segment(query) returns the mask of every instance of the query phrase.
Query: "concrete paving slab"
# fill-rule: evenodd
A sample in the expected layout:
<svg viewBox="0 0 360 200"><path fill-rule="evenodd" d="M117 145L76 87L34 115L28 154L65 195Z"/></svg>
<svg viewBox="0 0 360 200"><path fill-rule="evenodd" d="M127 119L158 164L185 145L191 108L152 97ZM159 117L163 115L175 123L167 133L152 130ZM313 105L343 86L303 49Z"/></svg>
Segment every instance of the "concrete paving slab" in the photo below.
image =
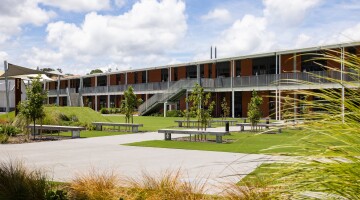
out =
<svg viewBox="0 0 360 200"><path fill-rule="evenodd" d="M101 170L111 170L119 174L136 178L140 176L143 170L153 174L161 174L168 170L172 171L180 169L184 175L184 180L198 180L207 179L207 182L214 184L209 193L217 193L223 183L236 183L247 174L251 172L264 162L273 162L285 159L285 157L256 154L249 154L218 152L173 149L142 147L136 147L121 145L128 143L152 140L164 140L164 135L153 132L149 133L142 133L92 138L85 138L35 143L0 145L0 160L6 161L10 159L21 159L30 167L35 167L44 169L57 181L70 181L77 173L86 172L92 169Z"/></svg>

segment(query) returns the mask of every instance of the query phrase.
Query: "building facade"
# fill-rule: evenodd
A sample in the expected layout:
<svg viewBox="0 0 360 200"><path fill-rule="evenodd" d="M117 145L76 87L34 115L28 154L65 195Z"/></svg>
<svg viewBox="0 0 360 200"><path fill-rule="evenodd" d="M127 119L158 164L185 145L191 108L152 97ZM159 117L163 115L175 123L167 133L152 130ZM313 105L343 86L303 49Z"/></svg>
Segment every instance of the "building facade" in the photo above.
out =
<svg viewBox="0 0 360 200"><path fill-rule="evenodd" d="M320 54L332 50L337 51L332 53L342 59L345 52L360 54L360 41L351 43L325 46L241 56L235 57L178 64L158 67L121 71L75 77L66 77L47 82L46 87L48 91L48 103L63 106L87 106L98 111L103 107L108 108L119 107L122 100L124 91L131 85L138 97L143 99L143 104L139 106L138 111L140 115L148 115L155 112L163 112L170 109L176 109L185 110L188 106L185 100L186 96L190 93L195 83L199 83L207 92L211 92L212 97L217 103L213 115L217 117L221 115L221 107L220 103L224 97L230 107L232 117L247 117L247 108L253 90L257 91L263 98L262 111L264 117L281 119L281 97L285 96L287 91L292 91L302 89L341 88L340 84L331 83L324 77L331 77L336 79L345 78L346 74L342 72L347 68L341 63L323 59L314 59ZM312 84L295 84L290 81L278 81L293 79L305 81ZM324 78L314 78L309 72L314 73ZM333 71L320 66L328 66L335 69Z"/></svg>

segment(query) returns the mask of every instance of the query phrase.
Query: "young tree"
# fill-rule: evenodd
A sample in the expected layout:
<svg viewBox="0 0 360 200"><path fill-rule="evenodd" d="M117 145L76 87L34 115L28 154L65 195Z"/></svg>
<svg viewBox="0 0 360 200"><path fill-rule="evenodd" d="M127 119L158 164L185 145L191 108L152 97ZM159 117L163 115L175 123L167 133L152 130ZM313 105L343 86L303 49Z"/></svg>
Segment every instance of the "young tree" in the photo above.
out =
<svg viewBox="0 0 360 200"><path fill-rule="evenodd" d="M36 122L37 119L41 119L45 116L43 105L44 102L47 97L47 93L43 90L42 85L40 81L40 74L39 76L35 78L32 82L31 86L29 86L26 90L26 92L27 100L21 102L19 106L20 115L21 114L25 117L27 122L33 122L33 130L35 131L35 126ZM35 132L34 133L34 140L35 138Z"/></svg>
<svg viewBox="0 0 360 200"><path fill-rule="evenodd" d="M223 119L226 119L226 116L227 118L230 114L230 108L227 103L226 98L224 97L222 102L221 105L223 116L222 114Z"/></svg>
<svg viewBox="0 0 360 200"><path fill-rule="evenodd" d="M215 103L214 101L210 101L211 95L210 93L205 93L203 87L196 83L193 89L193 91L189 97L186 101L191 103L191 105L189 113L194 113L199 123L198 124L198 129L200 129L199 124L201 124L201 129L206 129L211 119L211 114L214 108Z"/></svg>
<svg viewBox="0 0 360 200"><path fill-rule="evenodd" d="M130 123L130 119L131 119L131 123L133 123L133 113L138 105L142 103L142 99L137 99L133 89L131 86L124 92L124 99L121 104L121 113L125 114L125 119L126 123Z"/></svg>
<svg viewBox="0 0 360 200"><path fill-rule="evenodd" d="M248 105L248 110L247 114L251 124L252 130L256 127L258 122L260 121L261 115L262 114L260 108L261 105L263 101L262 97L258 96L257 92L254 90L253 89L252 96L252 97Z"/></svg>

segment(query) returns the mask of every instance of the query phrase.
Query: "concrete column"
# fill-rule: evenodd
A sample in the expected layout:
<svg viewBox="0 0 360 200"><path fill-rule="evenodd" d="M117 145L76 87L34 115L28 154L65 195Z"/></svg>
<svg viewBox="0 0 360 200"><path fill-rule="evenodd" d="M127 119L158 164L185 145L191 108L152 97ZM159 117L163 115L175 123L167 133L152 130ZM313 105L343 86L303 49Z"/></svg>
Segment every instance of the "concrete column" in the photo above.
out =
<svg viewBox="0 0 360 200"><path fill-rule="evenodd" d="M109 110L110 106L110 97L109 93L110 81L110 75L107 75L107 95L108 93L107 98L107 107Z"/></svg>
<svg viewBox="0 0 360 200"><path fill-rule="evenodd" d="M297 101L297 96L294 92L294 122L296 121L297 117L297 104L296 99ZM293 62L293 72L295 76L294 77L295 80L296 76L296 63L297 59L296 57L296 53L294 53L293 56L294 57Z"/></svg>
<svg viewBox="0 0 360 200"><path fill-rule="evenodd" d="M281 120L281 98L282 100L281 95L281 91L279 88L279 108L278 106L279 113L278 111L279 115L279 120ZM280 53L278 62L279 64L279 77L281 80L281 68L282 70L281 63L281 55ZM281 81L279 84L281 85Z"/></svg>
<svg viewBox="0 0 360 200"><path fill-rule="evenodd" d="M98 111L98 102L97 89L95 89L95 111ZM95 76L95 88L97 88L97 76Z"/></svg>
<svg viewBox="0 0 360 200"><path fill-rule="evenodd" d="M58 79L57 90L57 106L61 105L60 104L59 94L60 92L60 75L58 75Z"/></svg>
<svg viewBox="0 0 360 200"><path fill-rule="evenodd" d="M5 83L6 99L6 112L8 113L10 111L9 100L9 91L8 82L8 78L6 74L5 79ZM4 73L7 74L8 66L8 64L6 60L4 62Z"/></svg>
<svg viewBox="0 0 360 200"><path fill-rule="evenodd" d="M277 94L278 90L276 88L275 93L275 119L278 120L278 92ZM278 75L278 73L279 72L278 69L279 69L278 66L278 56L275 52L276 61L276 65L275 65L276 67L277 81L279 76Z"/></svg>
<svg viewBox="0 0 360 200"><path fill-rule="evenodd" d="M234 84L235 70L235 60L232 61L231 70L232 72L231 77L231 81L232 97L232 118L235 118L235 103L234 86L233 88Z"/></svg>
<svg viewBox="0 0 360 200"><path fill-rule="evenodd" d="M167 107L167 102L164 102L164 109L163 107L164 111L164 117L166 117Z"/></svg>
<svg viewBox="0 0 360 200"><path fill-rule="evenodd" d="M125 74L125 84L126 86L128 81L127 80L127 71Z"/></svg>
<svg viewBox="0 0 360 200"><path fill-rule="evenodd" d="M345 101L345 89L343 85L344 77L343 78L344 66L344 49L342 46L341 51L341 80L342 89L341 96L341 109L342 115L341 113L342 119L342 123L345 123L345 105L344 107Z"/></svg>
<svg viewBox="0 0 360 200"><path fill-rule="evenodd" d="M84 107L82 94L83 86L83 77L80 78L79 93L79 98L78 102L79 100L78 104L79 106Z"/></svg>
<svg viewBox="0 0 360 200"><path fill-rule="evenodd" d="M201 81L200 72L200 65L199 64L195 67L197 67L197 82L200 86L201 85Z"/></svg>

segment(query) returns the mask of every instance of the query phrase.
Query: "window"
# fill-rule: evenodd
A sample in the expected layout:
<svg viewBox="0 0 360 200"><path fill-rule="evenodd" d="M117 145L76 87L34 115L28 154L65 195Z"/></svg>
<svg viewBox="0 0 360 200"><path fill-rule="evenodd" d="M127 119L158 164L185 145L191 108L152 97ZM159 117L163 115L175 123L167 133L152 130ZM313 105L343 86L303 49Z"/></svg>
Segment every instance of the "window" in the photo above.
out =
<svg viewBox="0 0 360 200"><path fill-rule="evenodd" d="M134 83L137 84L138 82L138 72L134 72L133 75L134 73Z"/></svg>
<svg viewBox="0 0 360 200"><path fill-rule="evenodd" d="M205 78L204 69L204 65L202 65L204 64L200 65L200 76L201 78Z"/></svg>
<svg viewBox="0 0 360 200"><path fill-rule="evenodd" d="M107 84L107 76L98 76L97 79L97 86L106 86Z"/></svg>
<svg viewBox="0 0 360 200"><path fill-rule="evenodd" d="M161 78L162 82L164 82L168 81L168 69L161 69Z"/></svg>
<svg viewBox="0 0 360 200"><path fill-rule="evenodd" d="M236 67L235 72L236 77L240 77L241 75L241 60L237 60L236 62L235 60L235 69Z"/></svg>
<svg viewBox="0 0 360 200"><path fill-rule="evenodd" d="M84 78L83 81L83 87L91 87L91 78ZM57 87L57 82L56 85Z"/></svg>
<svg viewBox="0 0 360 200"><path fill-rule="evenodd" d="M226 62L222 62L216 63L216 71L217 77L230 77L230 62L228 61Z"/></svg>
<svg viewBox="0 0 360 200"><path fill-rule="evenodd" d="M121 84L121 75L120 74L116 74L116 84L119 85Z"/></svg>
<svg viewBox="0 0 360 200"><path fill-rule="evenodd" d="M318 71L323 71L326 69L320 65L326 66L327 65L327 61L326 60L318 59L316 59L320 57L320 55L311 55L311 52L310 55L302 55L301 58L301 71L305 72ZM312 52L315 54L321 54L321 52Z"/></svg>
<svg viewBox="0 0 360 200"><path fill-rule="evenodd" d="M191 65L193 66L186 66L186 77L189 78L197 78L197 69L196 65Z"/></svg>
<svg viewBox="0 0 360 200"><path fill-rule="evenodd" d="M270 74L275 74L276 72L276 57L274 56L271 56L267 57L257 58L253 59L253 66L252 75Z"/></svg>
<svg viewBox="0 0 360 200"><path fill-rule="evenodd" d="M141 78L142 76L142 83L146 83L146 71L142 71L141 74L142 72L141 76L142 74Z"/></svg>

